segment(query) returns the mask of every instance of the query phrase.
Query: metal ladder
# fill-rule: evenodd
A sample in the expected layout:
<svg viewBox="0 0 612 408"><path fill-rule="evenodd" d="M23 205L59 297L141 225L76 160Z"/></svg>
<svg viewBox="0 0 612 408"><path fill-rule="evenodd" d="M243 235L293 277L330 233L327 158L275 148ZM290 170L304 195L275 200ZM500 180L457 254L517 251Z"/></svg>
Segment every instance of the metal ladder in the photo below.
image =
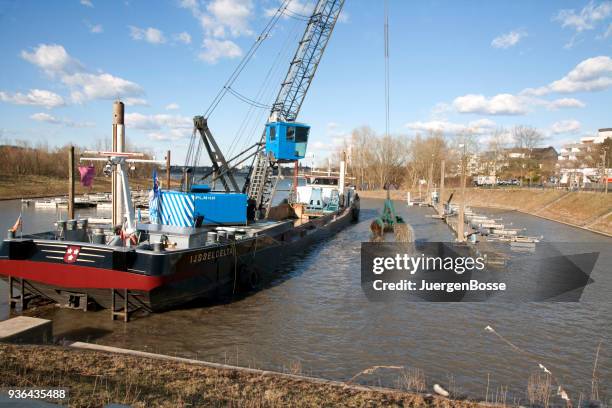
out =
<svg viewBox="0 0 612 408"><path fill-rule="evenodd" d="M265 152L263 151L258 153L252 176L250 180L248 196L260 205L258 209L260 211L266 207L267 202L269 199L269 192L271 184L271 179L272 167Z"/></svg>

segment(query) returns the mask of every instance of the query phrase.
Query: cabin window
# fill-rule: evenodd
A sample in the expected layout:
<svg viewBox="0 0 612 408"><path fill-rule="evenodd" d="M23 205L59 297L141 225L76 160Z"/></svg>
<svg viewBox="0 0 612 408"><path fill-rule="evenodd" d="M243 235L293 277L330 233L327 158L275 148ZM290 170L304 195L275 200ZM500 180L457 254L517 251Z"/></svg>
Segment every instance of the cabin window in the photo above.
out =
<svg viewBox="0 0 612 408"><path fill-rule="evenodd" d="M296 128L295 141L297 143L306 143L308 140L309 128L305 127L298 127Z"/></svg>
<svg viewBox="0 0 612 408"><path fill-rule="evenodd" d="M273 141L276 139L276 127L274 126L270 126L269 128L270 136L270 140Z"/></svg>
<svg viewBox="0 0 612 408"><path fill-rule="evenodd" d="M286 134L286 140L289 141L294 141L295 137L295 133L296 129L294 126L289 126L291 127L287 127Z"/></svg>

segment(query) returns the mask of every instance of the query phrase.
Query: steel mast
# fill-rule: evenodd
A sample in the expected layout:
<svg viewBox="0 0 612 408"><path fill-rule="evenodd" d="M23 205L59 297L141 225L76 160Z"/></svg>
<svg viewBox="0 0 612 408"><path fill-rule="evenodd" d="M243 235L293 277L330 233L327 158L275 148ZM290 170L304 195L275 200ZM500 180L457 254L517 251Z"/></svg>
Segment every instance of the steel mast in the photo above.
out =
<svg viewBox="0 0 612 408"><path fill-rule="evenodd" d="M280 121L291 122L296 120L304 100L344 4L344 0L319 0L308 21L307 26L290 65L287 73L270 112L269 121ZM262 136L254 164L244 185L243 192L248 193L249 199L253 201L257 209L261 211L271 199L270 193L272 169L276 165L264 151L265 137L265 132Z"/></svg>

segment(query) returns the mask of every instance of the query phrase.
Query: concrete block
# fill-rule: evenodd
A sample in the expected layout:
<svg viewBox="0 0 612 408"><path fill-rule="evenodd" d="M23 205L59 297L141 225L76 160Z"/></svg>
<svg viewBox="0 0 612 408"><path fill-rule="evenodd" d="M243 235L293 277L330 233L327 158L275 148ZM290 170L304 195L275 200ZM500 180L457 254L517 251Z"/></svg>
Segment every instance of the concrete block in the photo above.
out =
<svg viewBox="0 0 612 408"><path fill-rule="evenodd" d="M24 316L19 316L0 322L0 342L15 343L28 343L35 344L48 343L52 342L52 321L50 320Z"/></svg>

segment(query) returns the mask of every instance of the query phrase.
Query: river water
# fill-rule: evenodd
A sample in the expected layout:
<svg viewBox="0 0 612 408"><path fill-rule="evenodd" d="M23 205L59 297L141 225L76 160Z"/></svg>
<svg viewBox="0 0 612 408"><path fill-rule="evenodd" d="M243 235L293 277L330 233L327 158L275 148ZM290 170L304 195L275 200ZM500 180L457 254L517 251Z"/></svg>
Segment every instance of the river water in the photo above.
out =
<svg viewBox="0 0 612 408"><path fill-rule="evenodd" d="M109 311L87 312L49 308L31 312L54 321L54 335L57 340L69 339L273 370L301 369L302 373L345 381L362 370L375 365L415 367L424 370L429 385L439 382L473 398L484 398L489 381L489 396L502 386L509 387L508 400L525 397L529 375L538 370L536 360L548 368L577 400L579 392L590 394L593 362L598 343L602 341L599 364L600 395L609 400L612 380L612 251L602 251L591 275L595 282L587 287L579 303L531 303L515 304L475 303L381 303L367 301L360 285L360 242L369 240L369 225L383 201L363 199L361 221L292 258L272 286L232 303L204 307L196 306L138 318L126 324L111 321ZM612 239L586 231L516 212L485 210L526 229L529 235L543 235L546 241L581 243L583 247L612 249ZM432 211L395 202L400 214L413 226L417 239L424 241L449 241L452 237L447 227L438 220L425 217ZM24 232L44 231L57 216L55 211L22 209L18 201L0 202L0 227L4 232L24 210ZM393 386L398 372L381 370L378 374L362 377L362 382ZM483 329L488 325L517 346L537 356L534 361L518 353L500 339ZM3 281L0 285L0 319L8 318L7 287ZM81 212L82 216L95 214L95 209Z"/></svg>

